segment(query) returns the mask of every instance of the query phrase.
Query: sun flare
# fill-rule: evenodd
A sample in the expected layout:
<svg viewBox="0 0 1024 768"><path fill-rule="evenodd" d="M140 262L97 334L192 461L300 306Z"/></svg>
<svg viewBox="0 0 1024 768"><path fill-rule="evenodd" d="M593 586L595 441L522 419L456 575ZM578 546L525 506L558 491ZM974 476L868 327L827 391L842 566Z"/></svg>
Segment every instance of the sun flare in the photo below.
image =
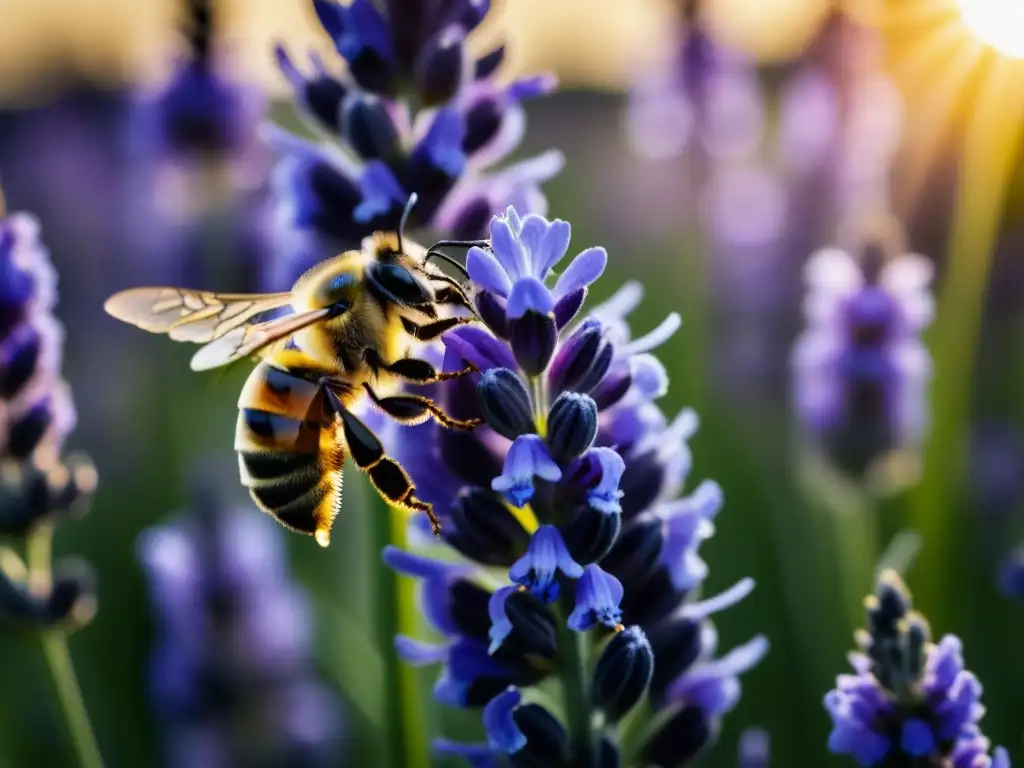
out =
<svg viewBox="0 0 1024 768"><path fill-rule="evenodd" d="M1020 0L956 0L964 25L981 41L1009 57L1024 58L1024 2Z"/></svg>

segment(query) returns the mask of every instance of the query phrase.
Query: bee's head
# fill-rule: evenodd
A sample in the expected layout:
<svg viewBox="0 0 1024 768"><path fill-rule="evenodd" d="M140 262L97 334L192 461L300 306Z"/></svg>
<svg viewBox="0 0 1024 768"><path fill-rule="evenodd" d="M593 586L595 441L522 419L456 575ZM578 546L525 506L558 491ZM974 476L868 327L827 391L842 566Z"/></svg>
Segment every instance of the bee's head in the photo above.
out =
<svg viewBox="0 0 1024 768"><path fill-rule="evenodd" d="M436 316L436 294L415 260L395 249L390 248L385 238L381 238L375 253L376 258L367 266L365 274L368 289L381 300L398 306L416 309L432 317Z"/></svg>

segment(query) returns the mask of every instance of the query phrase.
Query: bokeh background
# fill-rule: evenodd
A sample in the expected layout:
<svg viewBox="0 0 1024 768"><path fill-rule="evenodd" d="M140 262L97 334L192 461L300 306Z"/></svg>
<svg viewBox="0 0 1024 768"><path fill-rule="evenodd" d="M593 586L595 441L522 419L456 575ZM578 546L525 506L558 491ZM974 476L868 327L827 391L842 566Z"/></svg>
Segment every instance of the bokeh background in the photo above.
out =
<svg viewBox="0 0 1024 768"><path fill-rule="evenodd" d="M830 722L820 701L844 665L877 564L893 540L922 547L905 577L936 632L962 636L968 665L985 685L985 734L1024 759L1024 611L997 588L998 566L1024 535L1024 343L1024 178L1020 161L1024 64L980 44L944 0L852 4L838 34L835 5L821 0L708 0L704 12L709 36L748 61L764 112L763 127L748 125L744 110L726 111L712 136L753 131L752 152L725 158L696 148L660 160L644 157L628 124L630 87L642 72L661 66L680 43L675 7L666 0L505 0L489 29L508 36L514 71L554 70L563 83L557 94L528 104L529 126L521 154L557 147L566 152L566 168L547 188L553 214L573 222L575 244L605 244L612 257L597 299L629 277L648 287L633 327L651 328L670 310L682 313L684 327L661 352L673 380L666 411L692 405L701 416L693 477L717 479L727 495L717 534L703 546L712 594L749 574L758 582L753 596L717 622L725 647L763 631L773 643L769 657L743 680L744 695L705 766L733 766L739 732L755 724L771 734L773 766L841 765L824 748ZM80 680L109 767L159 765L163 741L146 671L158 636L138 555L140 533L192 504L188 488L198 468L219 468L224 498L245 508L231 448L242 370L217 377L189 373L188 349L117 324L101 312L107 295L133 285L170 282L224 290L252 289L255 273L273 259L266 184L274 158L257 144L231 193L205 198L190 210L172 204L176 179L139 159L136 122L139 95L160 90L181 47L175 2L3 0L0 4L0 178L9 209L35 212L60 277L59 318L68 326L64 371L74 390L80 420L69 445L89 452L99 468L100 486L90 515L59 528L55 551L85 557L98 571L99 614L70 641ZM801 326L802 266L812 249L844 238L843 225L884 145L895 152L867 187L903 221L909 246L937 263L941 318L926 338L938 359L931 393L932 428L920 454L899 462L889 493L866 491L803 441L792 407L788 356ZM308 589L315 626L315 669L342 701L349 765L374 765L376 665L372 630L374 594L362 576L378 556L367 544L366 517L386 513L351 471L333 545L325 551L303 536L285 536L292 574ZM40 651L31 638L0 634L0 768L75 764ZM268 99L269 120L298 127L270 51L275 40L327 50L303 1L223 0L216 7L218 43L234 76ZM829 129L828 113L794 106L793 83L813 71L829 72L840 99L861 99ZM433 729L472 728L472 718L439 711L424 699L423 716ZM893 88L842 91L868 66ZM907 565L898 546L891 562Z"/></svg>

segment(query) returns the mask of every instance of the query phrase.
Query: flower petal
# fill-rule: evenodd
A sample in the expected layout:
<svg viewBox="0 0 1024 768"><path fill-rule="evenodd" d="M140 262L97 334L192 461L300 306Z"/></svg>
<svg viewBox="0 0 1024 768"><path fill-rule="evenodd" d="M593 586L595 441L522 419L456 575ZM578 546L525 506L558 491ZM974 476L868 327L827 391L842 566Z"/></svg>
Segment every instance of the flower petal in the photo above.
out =
<svg viewBox="0 0 1024 768"><path fill-rule="evenodd" d="M496 696L484 707L482 718L489 742L492 748L504 754L513 754L526 747L527 739L517 725L513 716L514 711L521 701L521 695L515 687L510 687Z"/></svg>
<svg viewBox="0 0 1024 768"><path fill-rule="evenodd" d="M553 292L556 299L560 299L570 293L587 287L599 278L605 269L608 258L606 249L598 247L591 247L578 254L557 280Z"/></svg>
<svg viewBox="0 0 1024 768"><path fill-rule="evenodd" d="M599 623L611 628L617 627L621 622L622 613L619 607L624 594L623 586L619 580L595 564L587 565L576 585L576 599L575 606L567 621L569 628L580 632L588 630Z"/></svg>
<svg viewBox="0 0 1024 768"><path fill-rule="evenodd" d="M422 642L406 636L400 635L395 638L396 651L401 659L414 666L420 666L444 661L448 657L449 646Z"/></svg>
<svg viewBox="0 0 1024 768"><path fill-rule="evenodd" d="M489 251L474 245L467 253L467 270L472 281L479 287L503 297L507 297L512 287L512 282L500 261Z"/></svg>
<svg viewBox="0 0 1024 768"><path fill-rule="evenodd" d="M516 362L509 348L490 333L479 327L470 325L457 328L445 334L441 339L448 350L456 352L467 362L473 365L482 372L495 368L507 368L514 371L517 367Z"/></svg>
<svg viewBox="0 0 1024 768"><path fill-rule="evenodd" d="M508 320L521 319L529 310L542 315L547 316L553 311L555 302L550 290L539 280L533 277L528 277L517 280L514 284L509 295L506 313Z"/></svg>
<svg viewBox="0 0 1024 768"><path fill-rule="evenodd" d="M513 626L506 612L506 604L509 596L516 591L516 587L508 586L499 589L492 593L488 603L488 612L491 624L488 634L490 641L488 653L493 655L512 631Z"/></svg>

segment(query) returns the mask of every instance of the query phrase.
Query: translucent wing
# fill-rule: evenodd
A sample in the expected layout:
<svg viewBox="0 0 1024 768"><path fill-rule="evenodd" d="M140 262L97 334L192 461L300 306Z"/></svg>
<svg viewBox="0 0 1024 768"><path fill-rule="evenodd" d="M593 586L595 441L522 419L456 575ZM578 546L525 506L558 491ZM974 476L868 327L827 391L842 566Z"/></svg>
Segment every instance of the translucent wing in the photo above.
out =
<svg viewBox="0 0 1024 768"><path fill-rule="evenodd" d="M201 371L223 366L256 353L267 346L283 341L304 328L329 317L333 309L329 307L301 313L288 315L262 323L237 327L208 343L195 353L189 366L195 371Z"/></svg>
<svg viewBox="0 0 1024 768"><path fill-rule="evenodd" d="M105 311L115 318L150 332L168 334L173 340L205 344L211 342L246 324L262 313L287 305L291 299L291 292L271 294L232 294L167 287L128 289L109 298L104 306Z"/></svg>

